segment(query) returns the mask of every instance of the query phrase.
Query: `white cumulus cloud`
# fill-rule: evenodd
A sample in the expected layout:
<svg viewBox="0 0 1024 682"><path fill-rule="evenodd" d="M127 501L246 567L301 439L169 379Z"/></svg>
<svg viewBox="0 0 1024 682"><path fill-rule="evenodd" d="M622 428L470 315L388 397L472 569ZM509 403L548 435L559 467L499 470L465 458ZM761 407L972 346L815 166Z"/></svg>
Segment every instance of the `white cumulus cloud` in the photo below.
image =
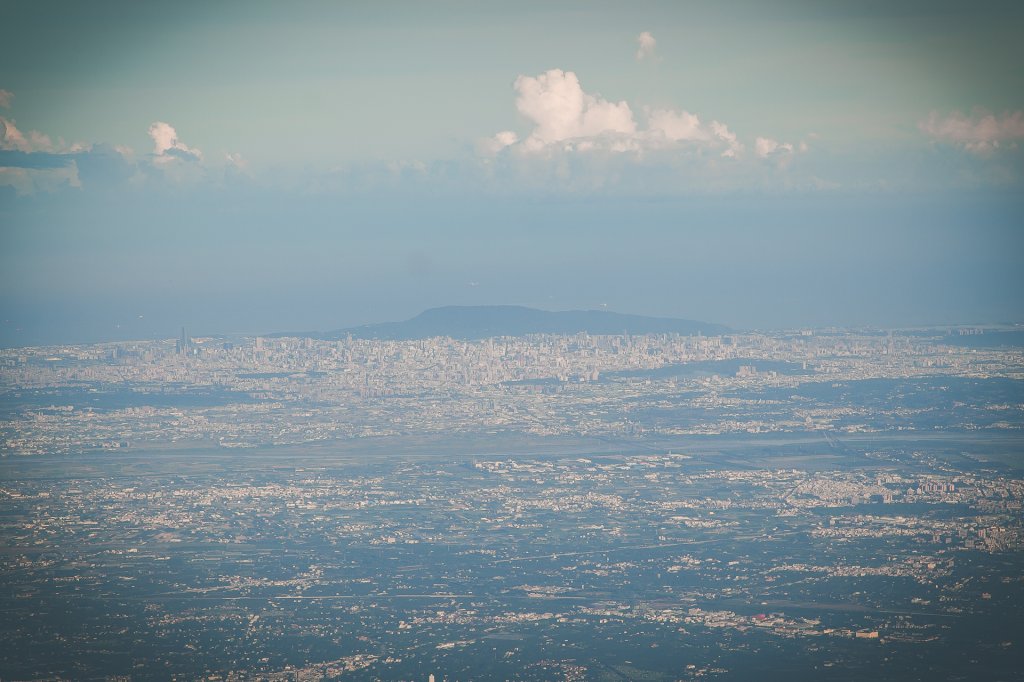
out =
<svg viewBox="0 0 1024 682"><path fill-rule="evenodd" d="M49 151L55 151L55 146L48 136L37 131L31 131L24 133L16 127L15 120L0 117L0 128L2 128L2 137L0 137L0 149L16 150L24 152Z"/></svg>
<svg viewBox="0 0 1024 682"><path fill-rule="evenodd" d="M518 135L512 131L501 131L493 136L480 141L478 146L481 153L486 156L491 156L506 148L511 146L518 142Z"/></svg>
<svg viewBox="0 0 1024 682"><path fill-rule="evenodd" d="M644 31L637 36L638 49L635 56L638 61L642 61L646 59L655 59L656 40L650 32Z"/></svg>
<svg viewBox="0 0 1024 682"><path fill-rule="evenodd" d="M0 108L10 109L14 94L10 91L4 89L0 89Z"/></svg>
<svg viewBox="0 0 1024 682"><path fill-rule="evenodd" d="M744 148L742 144L738 141L737 135L729 129L727 125L716 120L711 122L710 127L712 134L727 145L727 149L721 153L723 157L732 158L737 158Z"/></svg>
<svg viewBox="0 0 1024 682"><path fill-rule="evenodd" d="M516 80L514 86L517 93L516 106L519 112L534 124L534 129L524 143L528 150L535 151L552 144L583 138L593 138L601 136L632 136L637 130L631 109L625 101L612 102L584 91L575 73L553 69L534 77L521 75Z"/></svg>
<svg viewBox="0 0 1024 682"><path fill-rule="evenodd" d="M1015 146L1018 140L1024 139L1024 111L1007 112L999 116L980 109L968 116L958 111L942 117L936 111L919 124L920 130L936 140L958 146L970 152L981 155L989 154L1004 146Z"/></svg>
<svg viewBox="0 0 1024 682"><path fill-rule="evenodd" d="M755 141L755 154L761 158L767 158L789 154L794 151L794 146L790 143L781 143L775 139L763 137L757 137Z"/></svg>
<svg viewBox="0 0 1024 682"><path fill-rule="evenodd" d="M736 134L720 121L703 122L698 115L688 111L664 108L644 109L643 116L644 126L639 125L629 104L625 101L612 101L585 90L574 72L553 69L536 76L520 75L515 81L516 107L520 114L531 123L532 128L522 139L515 131L506 130L479 141L477 147L482 156L493 156L504 150L513 150L526 154L600 151L618 153L626 152L641 153L679 148L685 145L721 151L720 156L736 159L745 149Z"/></svg>
<svg viewBox="0 0 1024 682"><path fill-rule="evenodd" d="M190 160L202 160L202 154L200 150L190 147L179 140L175 128L168 123L157 121L150 126L148 132L154 143L154 154L158 163L167 163L176 158Z"/></svg>
<svg viewBox="0 0 1024 682"><path fill-rule="evenodd" d="M600 93L587 90L576 73L553 68L538 75L520 75L514 80L515 104L522 127L507 129L476 141L482 178L501 183L523 183L540 188L560 187L574 191L593 191L612 186L625 187L631 183L645 192L654 188L734 187L754 183L801 183L810 164L798 162L809 149L807 142L764 136L744 138L724 121L676 106L649 106L608 98ZM816 137L809 132L807 141Z"/></svg>
<svg viewBox="0 0 1024 682"><path fill-rule="evenodd" d="M705 141L709 139L709 133L701 123L698 116L684 110L680 111L657 109L648 113L648 130L655 135L659 135L672 142L687 141Z"/></svg>

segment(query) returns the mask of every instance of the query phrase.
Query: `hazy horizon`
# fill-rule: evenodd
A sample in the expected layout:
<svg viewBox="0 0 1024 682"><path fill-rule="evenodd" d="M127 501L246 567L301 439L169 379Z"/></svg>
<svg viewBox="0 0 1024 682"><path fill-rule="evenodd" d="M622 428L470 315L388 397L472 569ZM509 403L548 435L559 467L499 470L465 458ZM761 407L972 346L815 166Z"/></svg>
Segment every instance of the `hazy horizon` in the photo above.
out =
<svg viewBox="0 0 1024 682"><path fill-rule="evenodd" d="M513 8L451 2L430 5L353 3L178 5L173 13L143 3L5 3L8 26L18 27L0 47L0 268L0 346L174 336L183 325L201 334L250 334L343 327L405 318L442 305L518 304L551 310L596 309L707 321L742 329L829 326L1018 323L1024 320L1022 206L1024 107L1020 8L1002 3L868 3L842 8L795 1L772 3L651 3L631 9L611 3L526 3Z"/></svg>

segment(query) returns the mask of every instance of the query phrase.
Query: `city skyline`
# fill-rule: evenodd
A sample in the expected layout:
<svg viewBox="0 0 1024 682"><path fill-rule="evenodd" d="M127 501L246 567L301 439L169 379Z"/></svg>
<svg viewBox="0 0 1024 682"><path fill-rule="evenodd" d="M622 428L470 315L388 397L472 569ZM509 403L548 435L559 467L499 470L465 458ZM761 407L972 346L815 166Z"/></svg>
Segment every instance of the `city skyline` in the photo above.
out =
<svg viewBox="0 0 1024 682"><path fill-rule="evenodd" d="M648 1L192 0L0 0L0 612L0 679L237 682L517 680L574 682L740 680L1020 680L1024 674L1024 87L1024 2L936 0L652 0Z"/></svg>
<svg viewBox="0 0 1024 682"><path fill-rule="evenodd" d="M0 470L7 552L0 563L5 611L0 669L18 680L105 676L223 680L388 679L603 680L806 679L823 671L842 680L1019 679L1022 525L1021 430L1024 426L1020 333L967 328L887 333L805 329L786 333L527 334L484 338L310 338L172 339L0 350Z"/></svg>

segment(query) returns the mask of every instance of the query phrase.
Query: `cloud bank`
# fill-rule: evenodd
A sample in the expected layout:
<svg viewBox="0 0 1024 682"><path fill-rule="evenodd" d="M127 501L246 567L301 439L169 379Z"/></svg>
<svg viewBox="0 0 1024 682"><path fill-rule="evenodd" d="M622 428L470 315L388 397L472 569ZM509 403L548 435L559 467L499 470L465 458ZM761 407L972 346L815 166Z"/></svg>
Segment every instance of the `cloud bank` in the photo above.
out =
<svg viewBox="0 0 1024 682"><path fill-rule="evenodd" d="M946 116L941 116L936 112L932 112L930 116L919 124L920 130L934 140L952 145L978 155L988 155L1001 148L1016 148L1018 140L1024 139L1024 111L1007 112L998 116L978 108L970 116L959 112L953 112Z"/></svg>
<svg viewBox="0 0 1024 682"><path fill-rule="evenodd" d="M23 131L12 118L0 116L0 187L12 187L17 195L56 191L64 188L115 187L129 181L138 186L149 182L177 184L209 180L211 168L205 165L202 151L181 141L174 126L159 120L149 126L148 133L153 142L153 153L137 158L132 148L123 145L66 143L59 137L55 142L50 136L34 130ZM247 164L239 154L226 154L224 167L237 174L249 175ZM0 89L0 108L10 108L14 94Z"/></svg>

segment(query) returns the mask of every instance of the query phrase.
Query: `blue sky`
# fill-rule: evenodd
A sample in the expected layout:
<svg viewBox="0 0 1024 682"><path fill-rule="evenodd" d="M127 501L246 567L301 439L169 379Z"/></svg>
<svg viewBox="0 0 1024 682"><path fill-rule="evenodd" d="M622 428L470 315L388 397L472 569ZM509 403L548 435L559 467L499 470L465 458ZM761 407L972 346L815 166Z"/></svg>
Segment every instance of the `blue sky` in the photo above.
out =
<svg viewBox="0 0 1024 682"><path fill-rule="evenodd" d="M743 327L1019 322L1024 314L1021 190L1024 132L1024 13L1012 3L903 2L563 3L81 3L3 2L0 47L0 344L172 336L183 323L198 334L329 328L409 316L428 306L456 303L517 303L554 309L608 307L623 311L697 318Z"/></svg>

